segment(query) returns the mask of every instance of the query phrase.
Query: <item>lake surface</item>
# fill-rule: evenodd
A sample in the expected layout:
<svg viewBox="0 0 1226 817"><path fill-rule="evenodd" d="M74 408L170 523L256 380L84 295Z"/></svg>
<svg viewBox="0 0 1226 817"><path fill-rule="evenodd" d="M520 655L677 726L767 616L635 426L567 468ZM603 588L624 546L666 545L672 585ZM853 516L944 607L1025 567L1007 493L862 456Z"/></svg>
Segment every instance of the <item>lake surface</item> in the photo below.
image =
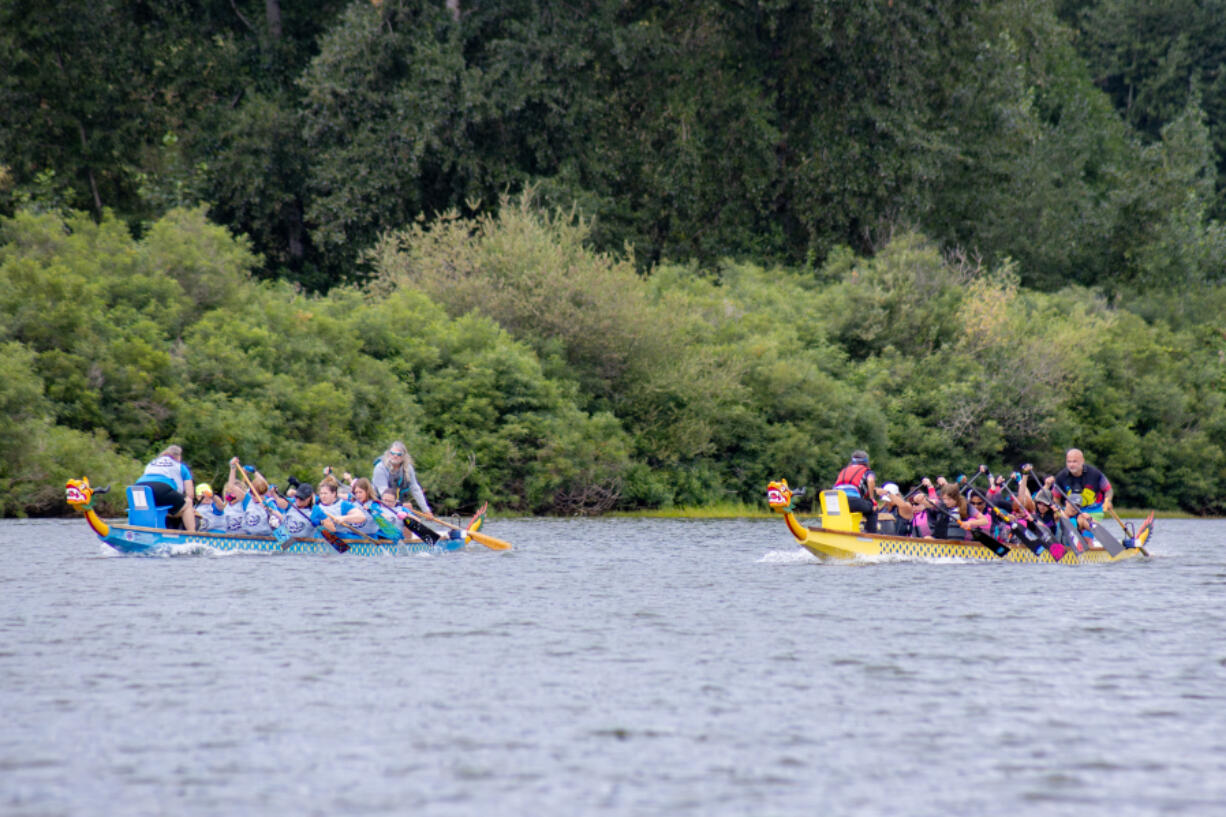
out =
<svg viewBox="0 0 1226 817"><path fill-rule="evenodd" d="M1149 560L1079 566L938 562L821 564L795 545L779 520L491 520L485 531L517 545L509 554L477 549L446 555L374 558L279 555L111 557L80 521L0 522L0 815L567 815L1226 815L1226 522L1158 520Z"/></svg>

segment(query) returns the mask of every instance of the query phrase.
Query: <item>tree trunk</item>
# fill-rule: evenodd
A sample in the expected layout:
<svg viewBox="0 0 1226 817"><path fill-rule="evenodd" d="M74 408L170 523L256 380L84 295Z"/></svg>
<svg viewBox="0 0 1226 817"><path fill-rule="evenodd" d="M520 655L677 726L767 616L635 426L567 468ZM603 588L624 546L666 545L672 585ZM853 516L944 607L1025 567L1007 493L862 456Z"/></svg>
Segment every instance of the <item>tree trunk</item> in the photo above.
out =
<svg viewBox="0 0 1226 817"><path fill-rule="evenodd" d="M102 203L92 167L88 163L88 152L86 132L83 123L78 121L78 129L82 152L82 156L86 163L86 167L89 184L94 202L96 218L101 221L102 215Z"/></svg>
<svg viewBox="0 0 1226 817"><path fill-rule="evenodd" d="M282 21L279 0L265 0L266 20L270 37L275 41L280 41L282 34Z"/></svg>

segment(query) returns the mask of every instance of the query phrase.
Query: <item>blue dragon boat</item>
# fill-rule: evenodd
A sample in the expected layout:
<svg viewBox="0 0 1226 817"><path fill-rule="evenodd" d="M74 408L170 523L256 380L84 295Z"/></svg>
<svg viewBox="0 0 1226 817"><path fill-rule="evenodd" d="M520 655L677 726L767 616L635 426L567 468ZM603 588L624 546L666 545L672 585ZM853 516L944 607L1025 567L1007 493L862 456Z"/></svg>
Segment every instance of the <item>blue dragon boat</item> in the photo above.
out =
<svg viewBox="0 0 1226 817"><path fill-rule="evenodd" d="M481 522L480 517L474 519L458 538L442 538L435 544L344 538L336 544L318 536L293 538L202 531L190 532L135 522L154 520L153 509L141 506L140 497L129 506L128 524L114 523L102 519L93 508L94 495L110 489L92 489L87 477L67 481L66 500L69 505L83 514L90 527L103 543L122 554L149 554L201 549L225 552L332 554L343 553L358 556L406 555L420 553L438 553L461 549L471 537L493 538L475 533Z"/></svg>

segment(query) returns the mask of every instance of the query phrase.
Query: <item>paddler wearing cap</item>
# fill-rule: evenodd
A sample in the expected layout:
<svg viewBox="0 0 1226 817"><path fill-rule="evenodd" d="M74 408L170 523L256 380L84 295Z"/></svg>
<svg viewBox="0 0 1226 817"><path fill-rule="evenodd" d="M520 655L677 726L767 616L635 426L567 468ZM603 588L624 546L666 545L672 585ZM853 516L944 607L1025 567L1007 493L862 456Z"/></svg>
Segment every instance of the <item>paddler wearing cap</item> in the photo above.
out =
<svg viewBox="0 0 1226 817"><path fill-rule="evenodd" d="M196 516L196 529L200 531L225 531L225 525L223 505L217 501L213 490L209 484L203 482L196 485L196 495L194 509Z"/></svg>
<svg viewBox="0 0 1226 817"><path fill-rule="evenodd" d="M269 498L277 508L283 511L283 523L291 538L312 536L316 526L311 520L314 504L314 493L312 484L291 480L292 499L284 497L274 488L270 489Z"/></svg>
<svg viewBox="0 0 1226 817"><path fill-rule="evenodd" d="M864 516L864 532L877 533L876 480L876 476L869 466L869 455L864 450L857 450L852 453L850 462L838 474L832 489L841 491L847 495L849 509L853 512L861 512Z"/></svg>
<svg viewBox="0 0 1226 817"><path fill-rule="evenodd" d="M886 535L911 536L913 529L914 509L908 499L902 496L899 486L892 482L887 482L877 491L878 505L878 526L879 532Z"/></svg>

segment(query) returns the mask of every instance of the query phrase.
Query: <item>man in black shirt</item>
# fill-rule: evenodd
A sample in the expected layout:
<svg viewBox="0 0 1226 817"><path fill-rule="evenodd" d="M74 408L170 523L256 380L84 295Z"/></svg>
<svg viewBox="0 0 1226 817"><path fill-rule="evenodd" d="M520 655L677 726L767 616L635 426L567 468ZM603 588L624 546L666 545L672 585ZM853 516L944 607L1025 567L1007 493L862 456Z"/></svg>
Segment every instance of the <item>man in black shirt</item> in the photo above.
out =
<svg viewBox="0 0 1226 817"><path fill-rule="evenodd" d="M1100 510L1109 513L1113 510L1113 489L1108 479L1099 469L1086 464L1083 451L1073 448L1066 453L1066 467L1056 474L1054 480L1056 488L1065 495L1066 503L1074 506L1065 508L1071 518L1078 512L1091 513ZM1079 527L1086 528L1090 526L1090 518L1078 516Z"/></svg>

